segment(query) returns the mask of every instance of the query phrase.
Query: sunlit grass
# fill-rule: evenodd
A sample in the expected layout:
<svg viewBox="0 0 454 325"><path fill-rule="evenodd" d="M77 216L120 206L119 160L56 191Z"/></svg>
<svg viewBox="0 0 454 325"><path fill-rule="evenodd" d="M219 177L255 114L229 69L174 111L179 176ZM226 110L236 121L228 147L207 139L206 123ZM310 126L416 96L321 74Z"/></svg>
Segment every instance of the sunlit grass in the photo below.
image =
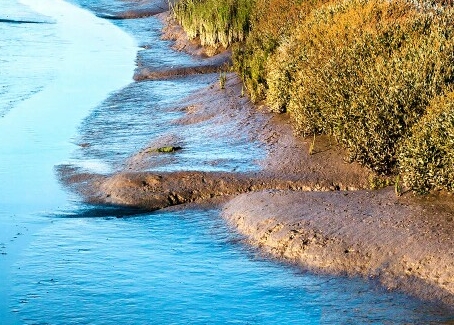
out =
<svg viewBox="0 0 454 325"><path fill-rule="evenodd" d="M249 18L254 2L253 0L180 0L173 8L173 12L174 16L183 27L191 39L199 37L202 45L216 47L220 46L227 47L234 42L243 41L249 28Z"/></svg>

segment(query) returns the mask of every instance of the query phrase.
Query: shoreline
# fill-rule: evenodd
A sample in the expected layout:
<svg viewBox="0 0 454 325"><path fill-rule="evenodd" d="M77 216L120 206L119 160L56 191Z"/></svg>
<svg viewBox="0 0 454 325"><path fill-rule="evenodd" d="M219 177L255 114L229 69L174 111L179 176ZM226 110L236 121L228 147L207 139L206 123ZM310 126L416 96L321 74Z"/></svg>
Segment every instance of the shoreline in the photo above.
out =
<svg viewBox="0 0 454 325"><path fill-rule="evenodd" d="M111 175L83 175L76 171L64 181L88 200L95 203L133 206L153 210L186 203L208 202L213 199L227 198L222 215L234 230L246 236L250 244L278 258L293 262L301 267L312 271L378 279L386 288L402 291L425 300L438 301L454 310L454 251L450 244L454 233L454 206L451 195L419 198L408 193L398 198L390 187L368 192L370 172L358 165L344 162L345 153L341 148L331 145L327 137L316 138L315 151L310 153L311 139L296 138L285 116L268 113L266 107L253 105L242 93L241 81L233 74L228 74L225 89L215 84L189 97L183 108L187 116L178 123L197 126L197 123L210 121L214 125L232 122L231 137L240 131L250 139L258 139L267 156L257 161L258 171L222 174L218 173L198 174L194 172L163 173L146 171L165 164L166 158L150 165L144 152L151 148L144 148L130 159L135 163L126 165L128 169ZM152 74L140 73L136 80L153 78L162 79L184 75L212 72L212 61L225 54L221 53L208 58L202 47L187 39L180 27L164 28L164 39L175 39L176 49L197 56L207 64L191 69ZM169 14L158 15L165 24ZM159 193L158 203L152 202Z"/></svg>
<svg viewBox="0 0 454 325"><path fill-rule="evenodd" d="M305 192L286 191L263 191L239 195L224 205L222 215L231 227L246 237L248 243L279 259L283 259L310 271L360 277L377 280L389 290L399 290L425 300L439 302L454 309L454 250L451 244L454 227L452 208L453 204L447 206L433 202L418 202L412 197L396 198L392 187L374 191Z"/></svg>

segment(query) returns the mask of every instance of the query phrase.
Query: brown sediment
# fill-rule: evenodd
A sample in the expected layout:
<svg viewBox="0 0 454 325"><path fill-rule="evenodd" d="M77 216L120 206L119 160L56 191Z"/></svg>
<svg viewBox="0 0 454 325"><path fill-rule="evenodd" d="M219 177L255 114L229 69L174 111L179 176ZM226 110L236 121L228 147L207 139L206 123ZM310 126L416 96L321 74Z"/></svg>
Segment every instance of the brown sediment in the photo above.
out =
<svg viewBox="0 0 454 325"><path fill-rule="evenodd" d="M165 69L155 69L146 66L137 68L134 75L134 80L138 81L147 80L153 80L166 79L196 74L204 74L225 71L231 63L231 53L227 51L206 59L189 66L174 67Z"/></svg>
<svg viewBox="0 0 454 325"><path fill-rule="evenodd" d="M115 174L105 178L98 178L97 182L92 184L93 192L89 193L88 200L93 203L98 203L137 207L149 210L155 210L165 208L170 206L206 200L211 198L243 193L265 189L271 189L305 191L311 191L315 189L319 191L326 191L333 190L332 184L323 181L312 183L294 178L278 178L274 175L267 176L261 173L254 174L250 173L245 174L224 172L179 171L175 172L124 172ZM80 177L78 181L87 179L84 177Z"/></svg>
<svg viewBox="0 0 454 325"><path fill-rule="evenodd" d="M117 13L111 14L98 14L97 16L100 18L114 20L132 19L143 18L153 16L163 12L163 11L168 10L165 8L149 8L151 9L131 10L125 11Z"/></svg>
<svg viewBox="0 0 454 325"><path fill-rule="evenodd" d="M245 235L251 244L259 247L275 256L289 260L311 270L376 278L388 288L402 290L424 299L439 301L454 307L454 249L453 245L454 227L454 205L452 196L445 197L440 202L427 198L423 200L411 196L397 197L392 189L387 188L379 191L325 192L265 191L239 195L224 206L223 215L234 229Z"/></svg>
<svg viewBox="0 0 454 325"><path fill-rule="evenodd" d="M153 210L167 207L172 205L205 200L212 197L236 194L263 189L289 189L307 191L352 190L368 187L368 171L355 164L346 163L343 159L344 153L340 148L329 144L329 139L321 137L317 139L313 154L309 153L310 140L295 137L287 120L261 109L257 109L246 96L241 96L241 82L234 73L228 75L224 90L217 83L195 93L183 101L187 104L183 108L186 114L173 123L197 130L201 124L210 124L214 130L210 138L235 138L239 136L259 142L266 153L265 157L256 161L259 171L247 173L228 173L189 171L161 173L147 171L166 166L173 155L156 153L153 149L167 145L178 146L185 141L177 135L169 134L157 139L125 161L124 168L111 176L92 175L96 181L86 182L90 175L75 176L81 172L66 170L65 174L74 176L65 178L65 183L79 190L88 202L136 206Z"/></svg>
<svg viewBox="0 0 454 325"><path fill-rule="evenodd" d="M139 3L135 3L142 8L132 9L114 13L98 14L98 17L106 19L116 20L144 18L157 15L166 12L170 9L170 4L174 3L174 1L160 0L144 0Z"/></svg>
<svg viewBox="0 0 454 325"><path fill-rule="evenodd" d="M232 227L245 235L253 246L257 246L277 257L286 259L311 270L376 278L389 288L402 290L428 300L438 300L454 308L454 252L452 244L454 233L454 210L453 197L449 194L419 199L407 194L399 198L391 188L368 192L370 172L356 164L345 162L346 153L324 136L313 138L295 137L287 116L268 113L266 106L254 105L242 93L242 83L235 74L229 73L224 90L216 83L186 98L183 105L174 109L183 110L186 114L173 123L197 129L202 122L213 126L211 137L237 137L241 135L252 141L258 141L266 155L254 163L261 167L258 171L246 173L186 171L170 172L157 172L149 171L165 165L172 157L168 155L150 155L150 149L166 145L178 145L185 140L176 135L169 134L153 141L126 161L123 169L111 175L94 175L62 167L62 180L77 190L88 202L132 206L153 210L181 204L211 200L236 197L226 203L222 214ZM220 49L204 49L195 41L188 41L183 30L164 13L160 18L167 22L165 37L176 39L174 47L200 57L200 66L174 68L164 71L153 71L145 66L136 72L136 80L166 78L218 70L231 55L226 52L218 53Z"/></svg>

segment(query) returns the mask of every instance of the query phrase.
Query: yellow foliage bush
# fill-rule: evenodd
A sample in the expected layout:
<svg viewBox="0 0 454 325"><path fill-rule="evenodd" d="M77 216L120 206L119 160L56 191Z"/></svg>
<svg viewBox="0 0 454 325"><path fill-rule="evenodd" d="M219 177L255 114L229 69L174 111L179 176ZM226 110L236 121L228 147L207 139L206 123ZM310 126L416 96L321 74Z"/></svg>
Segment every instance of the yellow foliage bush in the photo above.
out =
<svg viewBox="0 0 454 325"><path fill-rule="evenodd" d="M304 134L321 133L331 134L351 152L351 160L358 161L379 173L384 174L392 172L396 164L396 146L423 114L430 100L444 91L454 78L454 31L452 10L435 11L421 8L405 0L395 1L349 0L323 6L311 12L301 24L291 33L290 38L277 49L267 63L267 103L277 111L289 111L299 132Z"/></svg>
<svg viewBox="0 0 454 325"><path fill-rule="evenodd" d="M400 146L399 153L399 168L405 185L418 192L425 193L433 189L445 189L454 193L454 92L450 92L433 100L426 114L412 129L412 135L403 141Z"/></svg>
<svg viewBox="0 0 454 325"><path fill-rule="evenodd" d="M238 44L234 50L234 57L233 57L235 69L240 73L251 97L252 101L256 102L265 98L268 89L267 82L268 78L266 69L265 69L268 59L282 43L286 41L292 31L310 11L324 3L330 2L327 0L256 0L255 5L251 14L251 30L245 42Z"/></svg>

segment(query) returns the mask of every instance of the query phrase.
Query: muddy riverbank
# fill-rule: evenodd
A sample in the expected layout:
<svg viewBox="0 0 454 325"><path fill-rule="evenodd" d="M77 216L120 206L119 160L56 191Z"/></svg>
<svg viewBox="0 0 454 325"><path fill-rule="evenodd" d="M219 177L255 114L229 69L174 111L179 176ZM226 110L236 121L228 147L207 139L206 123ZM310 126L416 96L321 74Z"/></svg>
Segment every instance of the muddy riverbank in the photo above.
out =
<svg viewBox="0 0 454 325"><path fill-rule="evenodd" d="M452 236L454 232L454 216L452 203L447 204L449 198L443 198L444 203L434 199L418 200L412 197L396 198L393 188L374 191L302 192L288 191L264 191L244 194L233 199L226 204L223 214L235 230L239 231L247 237L250 243L279 258L283 258L313 271L317 271L378 279L386 288L402 290L424 299L441 301L454 307L454 250L452 244Z"/></svg>
<svg viewBox="0 0 454 325"><path fill-rule="evenodd" d="M206 88L195 93L170 110L184 114L170 123L197 131L209 125L211 131L203 136L215 139L236 139L240 141L255 141L266 154L252 162L258 167L251 171L208 171L192 170L162 171L169 163L178 158L178 154L161 152L159 148L174 147L186 153L194 148L185 147L185 139L174 133L165 134L134 154L114 174L98 175L63 166L59 169L65 183L76 190L89 202L138 207L153 210L191 202L205 202L215 198L224 197L225 205L223 215L233 228L247 237L250 243L279 258L283 258L312 271L361 276L377 279L387 288L401 290L424 299L439 301L449 306L454 307L454 251L452 245L454 207L452 195L444 194L424 199L415 197L410 192L398 198L391 187L369 192L371 173L356 164L347 163L342 149L334 145L325 137L306 139L295 137L285 115L272 115L264 106L254 106L244 94L240 80L230 72L224 85L216 81ZM177 25L165 28L165 37L176 39L175 47L198 56L193 66L177 67L156 71L143 60L136 71L135 80L164 79L223 70L229 54L212 48L207 53L193 42L188 42ZM165 13L161 18L167 21Z"/></svg>

